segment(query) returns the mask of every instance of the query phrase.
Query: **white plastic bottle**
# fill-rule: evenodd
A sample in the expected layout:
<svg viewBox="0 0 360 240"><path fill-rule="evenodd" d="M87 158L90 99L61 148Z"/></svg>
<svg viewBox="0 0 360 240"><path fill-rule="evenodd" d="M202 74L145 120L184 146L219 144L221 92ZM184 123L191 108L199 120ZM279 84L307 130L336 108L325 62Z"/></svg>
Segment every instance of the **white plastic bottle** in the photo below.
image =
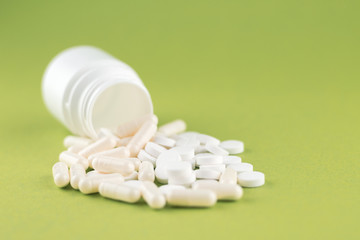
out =
<svg viewBox="0 0 360 240"><path fill-rule="evenodd" d="M89 46L79 46L65 50L59 54L50 62L44 74L42 84L42 92L44 101L49 111L73 133L82 136L96 138L97 132L102 127L114 129L120 124L153 112L153 107L150 95L148 91L137 74L131 67L103 51L97 48Z"/></svg>

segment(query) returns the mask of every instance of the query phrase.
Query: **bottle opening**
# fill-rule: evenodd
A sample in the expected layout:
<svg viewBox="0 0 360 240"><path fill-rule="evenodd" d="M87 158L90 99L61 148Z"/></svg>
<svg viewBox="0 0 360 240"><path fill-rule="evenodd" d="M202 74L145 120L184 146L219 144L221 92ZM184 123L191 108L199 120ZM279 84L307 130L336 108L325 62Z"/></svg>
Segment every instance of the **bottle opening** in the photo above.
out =
<svg viewBox="0 0 360 240"><path fill-rule="evenodd" d="M146 90L138 85L127 82L123 82L121 83L117 83L108 87L97 96L94 100L91 115L90 114L93 132L92 135L96 133L100 128L105 127L113 130L122 123L138 118L153 111L152 107L151 98Z"/></svg>

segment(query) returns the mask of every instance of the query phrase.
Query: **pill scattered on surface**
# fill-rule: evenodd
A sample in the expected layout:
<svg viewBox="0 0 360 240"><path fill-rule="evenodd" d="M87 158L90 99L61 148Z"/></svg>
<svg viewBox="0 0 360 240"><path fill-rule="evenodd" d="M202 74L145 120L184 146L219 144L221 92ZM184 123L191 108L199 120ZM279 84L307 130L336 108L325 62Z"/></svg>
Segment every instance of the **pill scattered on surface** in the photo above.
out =
<svg viewBox="0 0 360 240"><path fill-rule="evenodd" d="M81 164L85 170L86 169L87 169L89 165L88 160L85 158L77 154L73 153L69 151L63 151L59 156L59 161L64 163L69 167L74 164Z"/></svg>
<svg viewBox="0 0 360 240"><path fill-rule="evenodd" d="M195 170L197 180L198 179L216 179L216 180L220 178L221 172L215 170L209 169L197 169L199 170Z"/></svg>
<svg viewBox="0 0 360 240"><path fill-rule="evenodd" d="M140 151L137 157L142 161L147 161L151 162L155 167L156 161L157 159L149 154L144 150L140 150Z"/></svg>
<svg viewBox="0 0 360 240"><path fill-rule="evenodd" d="M232 164L228 165L228 167L233 169L239 173L244 172L249 172L253 171L253 165L249 163L234 163L236 164Z"/></svg>
<svg viewBox="0 0 360 240"><path fill-rule="evenodd" d="M79 183L82 179L86 177L86 172L84 168L81 164L72 164L70 168L70 182L71 186L75 189L76 189L80 188L78 187Z"/></svg>
<svg viewBox="0 0 360 240"><path fill-rule="evenodd" d="M199 168L202 169L209 169L221 172L225 171L225 164L214 164L210 165L200 165Z"/></svg>
<svg viewBox="0 0 360 240"><path fill-rule="evenodd" d="M201 144L205 145L208 144L218 145L220 144L220 140L214 137L204 134L198 134L197 137Z"/></svg>
<svg viewBox="0 0 360 240"><path fill-rule="evenodd" d="M92 161L95 158L99 156L105 156L119 158L127 158L130 156L130 152L129 149L123 146L119 147L112 149L96 153L89 156L88 159Z"/></svg>
<svg viewBox="0 0 360 240"><path fill-rule="evenodd" d="M223 159L223 163L227 165L231 164L235 164L243 162L242 161L241 157L237 156L224 156Z"/></svg>
<svg viewBox="0 0 360 240"><path fill-rule="evenodd" d="M119 125L116 131L116 135L120 138L123 138L133 136L141 127L145 122L149 120L157 124L158 120L158 119L155 115L151 114L147 114L137 119L127 122L123 123L124 124Z"/></svg>
<svg viewBox="0 0 360 240"><path fill-rule="evenodd" d="M123 175L128 175L132 173L135 169L134 165L130 160L126 159L122 159L120 160L115 158L107 157L98 157L94 159L92 164L95 170L102 172L111 173L119 173Z"/></svg>
<svg viewBox="0 0 360 240"><path fill-rule="evenodd" d="M79 182L79 188L82 193L86 194L97 193L99 189L99 185L104 182L122 183L124 181L124 177L120 174L119 173L116 173L112 174L102 174L100 177L99 175L91 177L87 177L83 179Z"/></svg>
<svg viewBox="0 0 360 240"><path fill-rule="evenodd" d="M115 139L110 137L106 137L99 139L93 143L92 143L79 152L79 156L80 155L87 158L88 157L93 154L107 150L114 148L116 145L117 144Z"/></svg>
<svg viewBox="0 0 360 240"><path fill-rule="evenodd" d="M229 152L228 152L224 149L217 145L210 143L209 143L205 145L205 147L209 152L214 154L217 155L221 156L225 156L229 155Z"/></svg>
<svg viewBox="0 0 360 240"><path fill-rule="evenodd" d="M140 164L138 176L138 180L143 181L149 181L154 182L155 178L155 174L153 166L153 164L147 161L145 161Z"/></svg>
<svg viewBox="0 0 360 240"><path fill-rule="evenodd" d="M164 147L171 148L175 146L176 142L175 140L161 135L156 135L154 138L154 142Z"/></svg>
<svg viewBox="0 0 360 240"><path fill-rule="evenodd" d="M157 119L156 122L154 118L150 118L144 122L140 128L131 139L127 145L128 150L129 149L131 156L137 156L140 150L144 148L144 147L150 140L155 134L157 129Z"/></svg>
<svg viewBox="0 0 360 240"><path fill-rule="evenodd" d="M58 162L54 164L52 170L53 174L53 178L56 186L60 187L64 187L68 185L70 180L69 172L68 167L65 163L61 162Z"/></svg>
<svg viewBox="0 0 360 240"><path fill-rule="evenodd" d="M139 201L141 197L141 192L137 189L133 187L127 185L114 183L110 182L104 182L100 184L99 189L99 194L102 196L116 200L132 203Z"/></svg>
<svg viewBox="0 0 360 240"><path fill-rule="evenodd" d="M92 140L87 138L75 136L68 136L64 139L63 143L66 148L68 148L74 146L85 147L93 142L92 141Z"/></svg>
<svg viewBox="0 0 360 240"><path fill-rule="evenodd" d="M235 184L237 183L237 173L234 169L227 167L224 172L220 175L219 181L220 183Z"/></svg>
<svg viewBox="0 0 360 240"><path fill-rule="evenodd" d="M187 126L183 120L177 120L166 124L157 129L158 118L152 114L147 114L134 121L123 123L114 131L103 127L98 131L96 139L89 139L84 137L68 136L64 139L64 146L69 150L62 152L59 156L59 161L53 167L53 176L55 184L59 187L65 187L70 183L72 187L85 194L93 194L98 192L103 197L123 202L133 203L142 201L138 204L148 204L150 208L159 209L163 208L167 205L178 207L211 207L218 201L233 201L241 199L244 193L242 187L258 187L265 184L265 175L260 172L254 172L252 164L248 163L243 163L241 157L228 154L236 154L244 152L244 143L237 140L221 141L215 137L197 132L184 132ZM86 172L89 166L91 171Z"/></svg>
<svg viewBox="0 0 360 240"><path fill-rule="evenodd" d="M229 140L221 142L220 147L221 147L231 154L238 154L244 152L244 143L240 141L234 140Z"/></svg>
<svg viewBox="0 0 360 240"><path fill-rule="evenodd" d="M160 145L153 142L148 142L145 147L145 151L151 155L152 156L156 158L163 152L167 150L165 147L160 146Z"/></svg>
<svg viewBox="0 0 360 240"><path fill-rule="evenodd" d="M263 173L256 171L252 171L254 172L243 172L239 174L238 175L238 184L244 187L258 187L264 185L265 181L265 176Z"/></svg>
<svg viewBox="0 0 360 240"><path fill-rule="evenodd" d="M241 198L243 194L243 191L241 187L235 184L220 183L216 181L208 181L204 180L206 181L199 181L195 182L192 186L192 188L196 190L199 189L205 189L213 191L217 196L218 201L219 200L237 200Z"/></svg>
<svg viewBox="0 0 360 240"><path fill-rule="evenodd" d="M205 190L183 189L176 189L178 190L173 190L169 192L166 196L167 201L170 205L174 206L189 207L210 207L216 204L217 198L216 194L213 191L209 190Z"/></svg>
<svg viewBox="0 0 360 240"><path fill-rule="evenodd" d="M148 181L144 181L142 185L142 195L147 204L152 208L158 209L164 207L166 203L166 201L164 196L157 186L152 182Z"/></svg>
<svg viewBox="0 0 360 240"><path fill-rule="evenodd" d="M159 127L159 131L167 136L171 136L172 135L177 134L186 130L186 123L182 120L175 120L175 121L168 123Z"/></svg>

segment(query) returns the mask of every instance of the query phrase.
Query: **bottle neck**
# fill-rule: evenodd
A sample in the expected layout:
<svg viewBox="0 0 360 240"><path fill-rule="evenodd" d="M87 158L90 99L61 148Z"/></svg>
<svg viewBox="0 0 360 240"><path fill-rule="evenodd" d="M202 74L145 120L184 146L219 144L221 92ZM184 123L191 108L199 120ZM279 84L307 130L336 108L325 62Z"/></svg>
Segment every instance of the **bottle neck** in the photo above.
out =
<svg viewBox="0 0 360 240"><path fill-rule="evenodd" d="M131 114L132 110L128 108L124 104L130 94L135 94L135 102L138 95L140 101L137 105L139 106L143 104L148 105L143 111L148 112L152 112L152 107L150 95L135 72L131 68L127 68L119 64L101 64L96 67L92 66L75 76L69 89L69 94L64 102L64 112L66 124L71 131L79 135L97 138L97 128L101 125L101 127L112 127L117 120L121 121L122 118L126 118L125 114L133 115L137 114ZM119 112L120 105L124 107L124 113ZM124 89L129 89L129 93Z"/></svg>

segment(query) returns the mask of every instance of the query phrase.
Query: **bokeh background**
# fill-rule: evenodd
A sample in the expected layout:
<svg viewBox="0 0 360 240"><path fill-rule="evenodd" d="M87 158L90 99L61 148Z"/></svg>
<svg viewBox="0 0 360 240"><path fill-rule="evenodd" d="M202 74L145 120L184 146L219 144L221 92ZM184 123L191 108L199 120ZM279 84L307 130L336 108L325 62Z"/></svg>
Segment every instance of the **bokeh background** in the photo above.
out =
<svg viewBox="0 0 360 240"><path fill-rule="evenodd" d="M360 95L360 2L343 0L305 1L272 0L264 1L81 1L8 1L0 0L0 187L0 239L77 239L81 238L164 239L183 239L187 238L220 239L359 239L360 191L359 163L360 151ZM256 169L266 174L267 182L263 188L245 189L244 199L233 203L221 202L211 209L195 209L171 208L155 211L142 204L132 205L104 199L97 195L86 196L70 189L58 189L53 183L51 169L63 148L61 140L70 133L48 113L42 101L40 88L43 71L52 57L67 47L84 44L97 46L126 62L138 72L151 93L156 113L162 123L178 118L184 119L191 130L207 133L222 139L239 139L245 142L246 152L241 154L243 161L252 163Z"/></svg>

